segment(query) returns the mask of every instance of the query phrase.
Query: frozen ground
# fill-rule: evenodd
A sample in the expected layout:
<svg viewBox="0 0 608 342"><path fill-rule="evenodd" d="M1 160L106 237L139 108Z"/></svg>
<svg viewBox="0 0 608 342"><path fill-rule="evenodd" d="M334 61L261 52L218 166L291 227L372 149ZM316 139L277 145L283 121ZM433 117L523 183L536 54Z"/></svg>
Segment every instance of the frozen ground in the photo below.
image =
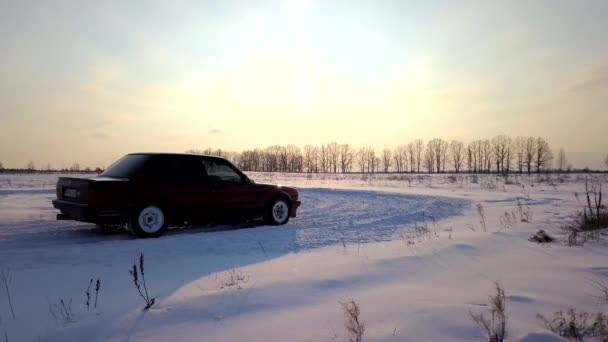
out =
<svg viewBox="0 0 608 342"><path fill-rule="evenodd" d="M582 191L583 176L521 177L422 175L307 175L255 173L250 176L257 181L294 185L300 189L303 203L299 216L284 227L247 226L193 227L174 230L160 239L136 240L121 230L104 234L91 225L54 220L55 211L50 207L56 175L0 175L0 269L10 268L13 280L11 288L16 319L12 318L4 290L0 287L0 341L5 331L10 341L319 341L346 340L339 302L353 297L359 304L367 329L363 341L484 341L483 333L471 320L467 311L482 311L496 280L507 289L508 340L543 341L560 340L546 331L536 317L537 312L550 316L556 310L571 306L589 311L606 310L606 304L598 303L591 280L608 274L608 250L602 240L571 248L559 241L550 245L537 245L526 241L540 227L559 237L559 229L581 205L574 194ZM143 305L127 272L141 252L145 254L147 286L158 303L148 312L141 312ZM61 298L72 299L73 323L56 322L48 308ZM98 308L87 311L85 292L90 278L102 279ZM505 213L518 217L517 199L532 211L531 223L505 219ZM475 205L482 203L487 217L488 232L482 231ZM421 234L420 226L428 229L429 234Z"/></svg>

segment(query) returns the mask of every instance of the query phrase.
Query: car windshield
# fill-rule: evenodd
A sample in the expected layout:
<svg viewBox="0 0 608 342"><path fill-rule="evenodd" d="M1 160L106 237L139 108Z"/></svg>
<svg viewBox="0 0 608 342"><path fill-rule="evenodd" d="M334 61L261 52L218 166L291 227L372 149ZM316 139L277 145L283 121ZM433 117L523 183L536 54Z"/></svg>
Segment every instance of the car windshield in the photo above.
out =
<svg viewBox="0 0 608 342"><path fill-rule="evenodd" d="M123 157L106 169L100 176L112 177L117 178L131 178L140 168L148 159L148 155L139 155L136 154L132 155L127 155Z"/></svg>

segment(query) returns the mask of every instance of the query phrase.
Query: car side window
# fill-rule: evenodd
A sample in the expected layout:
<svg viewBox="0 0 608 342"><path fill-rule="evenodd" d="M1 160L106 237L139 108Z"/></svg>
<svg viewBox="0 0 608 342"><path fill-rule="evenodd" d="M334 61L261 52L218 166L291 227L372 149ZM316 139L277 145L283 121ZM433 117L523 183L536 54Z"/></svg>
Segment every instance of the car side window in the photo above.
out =
<svg viewBox="0 0 608 342"><path fill-rule="evenodd" d="M180 162L173 166L175 176L183 181L188 182L201 182L206 180L205 170L203 166L197 158L185 158Z"/></svg>
<svg viewBox="0 0 608 342"><path fill-rule="evenodd" d="M207 179L211 182L240 183L242 183L241 175L236 172L229 164L220 160L203 160L203 164L206 170L207 175Z"/></svg>
<svg viewBox="0 0 608 342"><path fill-rule="evenodd" d="M197 159L191 158L180 158L160 156L159 157L153 158L146 166L144 174L142 175L145 180L150 181L166 183L200 182L206 179L204 168Z"/></svg>

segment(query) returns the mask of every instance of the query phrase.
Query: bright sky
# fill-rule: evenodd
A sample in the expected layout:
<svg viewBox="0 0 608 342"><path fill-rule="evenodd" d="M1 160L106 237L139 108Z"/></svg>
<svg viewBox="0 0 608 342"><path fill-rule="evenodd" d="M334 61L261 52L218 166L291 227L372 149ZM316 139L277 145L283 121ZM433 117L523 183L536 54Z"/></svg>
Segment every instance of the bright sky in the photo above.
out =
<svg viewBox="0 0 608 342"><path fill-rule="evenodd" d="M466 142L499 134L544 136L555 150L562 146L575 166L600 168L608 149L608 1L537 0L471 1L292 0L288 1L28 1L0 1L0 161L7 167L24 167L29 159L39 165L68 166L75 162L88 166L107 165L124 154L137 151L178 151L208 147L238 150L275 144L318 144L336 141L359 146L394 147L417 138L459 139Z"/></svg>

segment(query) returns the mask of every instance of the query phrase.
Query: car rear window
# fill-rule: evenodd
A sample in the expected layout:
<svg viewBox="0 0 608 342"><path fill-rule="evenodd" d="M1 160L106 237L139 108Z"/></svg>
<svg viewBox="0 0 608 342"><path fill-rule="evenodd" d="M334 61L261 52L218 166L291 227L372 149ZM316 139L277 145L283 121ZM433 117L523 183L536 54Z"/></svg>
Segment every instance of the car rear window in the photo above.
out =
<svg viewBox="0 0 608 342"><path fill-rule="evenodd" d="M135 174L145 163L148 160L149 156L145 155L139 155L135 154L133 155L127 155L123 157L114 163L103 172L102 171L101 176L111 177L118 178L132 178Z"/></svg>

